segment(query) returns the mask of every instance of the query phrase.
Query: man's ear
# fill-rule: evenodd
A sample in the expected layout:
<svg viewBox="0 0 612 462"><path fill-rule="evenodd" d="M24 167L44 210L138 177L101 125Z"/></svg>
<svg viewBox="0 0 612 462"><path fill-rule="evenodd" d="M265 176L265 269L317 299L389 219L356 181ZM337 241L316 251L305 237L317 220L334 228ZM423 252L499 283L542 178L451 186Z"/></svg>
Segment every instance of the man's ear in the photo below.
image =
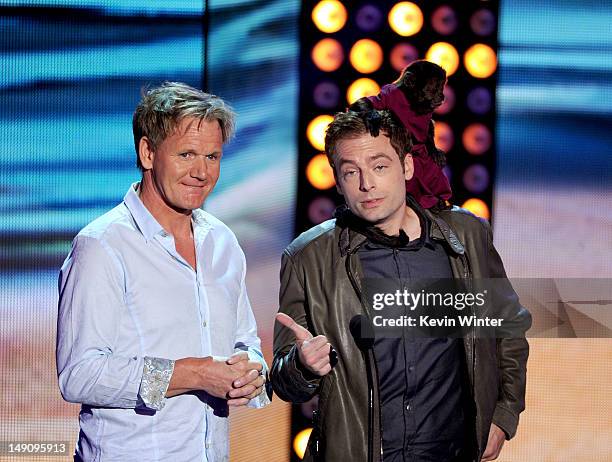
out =
<svg viewBox="0 0 612 462"><path fill-rule="evenodd" d="M413 157L411 153L407 153L405 156L404 161L404 170L405 180L407 181L411 179L413 177L414 173L414 164Z"/></svg>
<svg viewBox="0 0 612 462"><path fill-rule="evenodd" d="M153 162L155 154L153 149L152 144L149 139L145 136L140 138L139 147L139 156L140 162L144 170L151 170L153 167Z"/></svg>

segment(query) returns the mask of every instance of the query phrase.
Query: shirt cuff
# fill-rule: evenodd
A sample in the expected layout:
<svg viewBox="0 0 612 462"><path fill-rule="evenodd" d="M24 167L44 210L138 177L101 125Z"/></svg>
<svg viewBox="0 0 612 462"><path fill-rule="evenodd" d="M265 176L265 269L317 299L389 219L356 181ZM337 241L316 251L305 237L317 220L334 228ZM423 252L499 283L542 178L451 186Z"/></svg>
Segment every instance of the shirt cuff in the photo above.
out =
<svg viewBox="0 0 612 462"><path fill-rule="evenodd" d="M165 396L173 373L175 361L163 358L145 357L144 362L143 374L140 385L139 394L140 399L147 408L159 411L165 406Z"/></svg>

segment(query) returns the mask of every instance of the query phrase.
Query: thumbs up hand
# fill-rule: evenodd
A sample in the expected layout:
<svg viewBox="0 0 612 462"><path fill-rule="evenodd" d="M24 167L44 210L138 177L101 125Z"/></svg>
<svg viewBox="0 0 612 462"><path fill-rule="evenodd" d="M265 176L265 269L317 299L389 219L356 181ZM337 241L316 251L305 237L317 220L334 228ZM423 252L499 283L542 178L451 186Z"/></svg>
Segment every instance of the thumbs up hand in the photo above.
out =
<svg viewBox="0 0 612 462"><path fill-rule="evenodd" d="M332 367L330 360L331 345L325 336L321 335L315 337L306 329L298 324L289 316L283 313L276 314L276 321L288 328L295 334L300 362L304 367L317 376L323 376L327 374L331 371Z"/></svg>

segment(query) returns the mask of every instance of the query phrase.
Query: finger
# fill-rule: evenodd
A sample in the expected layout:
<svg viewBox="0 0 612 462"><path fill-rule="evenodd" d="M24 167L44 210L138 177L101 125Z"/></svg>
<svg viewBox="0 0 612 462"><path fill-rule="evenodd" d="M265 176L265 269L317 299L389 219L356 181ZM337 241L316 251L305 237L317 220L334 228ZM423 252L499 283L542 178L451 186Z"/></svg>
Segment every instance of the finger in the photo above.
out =
<svg viewBox="0 0 612 462"><path fill-rule="evenodd" d="M235 380L234 381L232 385L236 388L240 388L256 380L259 376L259 372L256 370L250 370L249 372Z"/></svg>
<svg viewBox="0 0 612 462"><path fill-rule="evenodd" d="M235 398L246 397L252 393L257 387L250 383L242 387L228 391L228 397L231 398Z"/></svg>
<svg viewBox="0 0 612 462"><path fill-rule="evenodd" d="M311 363L317 361L325 356L329 356L329 352L331 351L331 346L329 343L325 343L321 345L315 345L312 347L302 348L302 355L306 358L310 359Z"/></svg>
<svg viewBox="0 0 612 462"><path fill-rule="evenodd" d="M314 351L324 347L329 344L327 339L325 336L321 335L311 339L307 341L303 342L301 348L303 352Z"/></svg>
<svg viewBox="0 0 612 462"><path fill-rule="evenodd" d="M247 364L248 371L249 370L255 370L259 372L260 371L263 369L263 364L257 361L249 361Z"/></svg>
<svg viewBox="0 0 612 462"><path fill-rule="evenodd" d="M227 402L228 406L236 407L241 406L247 405L250 400L247 398L242 397L244 398L229 399Z"/></svg>
<svg viewBox="0 0 612 462"><path fill-rule="evenodd" d="M276 317L276 321L288 328L295 334L296 340L303 341L311 339L313 337L311 333L306 329L298 324L289 316L284 313L277 313Z"/></svg>
<svg viewBox="0 0 612 462"><path fill-rule="evenodd" d="M263 387L258 387L260 388L256 388L256 389L254 392L247 396L245 397L248 398L250 400L255 398L261 394L263 390Z"/></svg>
<svg viewBox="0 0 612 462"><path fill-rule="evenodd" d="M227 359L226 364L230 365L233 364L237 363L241 361L245 361L249 359L248 357L248 353L243 351L234 354Z"/></svg>
<svg viewBox="0 0 612 462"><path fill-rule="evenodd" d="M318 374L325 368L328 366L332 367L331 366L329 361L329 357L325 357L317 362L312 366L311 366L317 375Z"/></svg>
<svg viewBox="0 0 612 462"><path fill-rule="evenodd" d="M332 365L328 364L322 368L318 373L318 375L323 376L324 376L330 373L332 369Z"/></svg>

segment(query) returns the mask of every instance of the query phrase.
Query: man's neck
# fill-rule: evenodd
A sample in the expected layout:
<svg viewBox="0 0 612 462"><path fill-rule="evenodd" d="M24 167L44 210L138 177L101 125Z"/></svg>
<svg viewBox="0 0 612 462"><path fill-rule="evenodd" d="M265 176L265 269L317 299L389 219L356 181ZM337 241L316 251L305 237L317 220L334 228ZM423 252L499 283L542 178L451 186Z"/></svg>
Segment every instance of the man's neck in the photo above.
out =
<svg viewBox="0 0 612 462"><path fill-rule="evenodd" d="M192 210L182 211L176 210L169 206L163 199L152 183L143 178L138 187L137 192L143 204L152 215L165 230L176 238L184 238L192 236L191 220Z"/></svg>
<svg viewBox="0 0 612 462"><path fill-rule="evenodd" d="M421 236L421 226L419 217L413 209L406 205L403 210L400 211L396 217L391 217L391 219L384 223L377 224L376 227L382 231L386 236L395 236L399 235L400 229L404 231L411 241L417 239Z"/></svg>

